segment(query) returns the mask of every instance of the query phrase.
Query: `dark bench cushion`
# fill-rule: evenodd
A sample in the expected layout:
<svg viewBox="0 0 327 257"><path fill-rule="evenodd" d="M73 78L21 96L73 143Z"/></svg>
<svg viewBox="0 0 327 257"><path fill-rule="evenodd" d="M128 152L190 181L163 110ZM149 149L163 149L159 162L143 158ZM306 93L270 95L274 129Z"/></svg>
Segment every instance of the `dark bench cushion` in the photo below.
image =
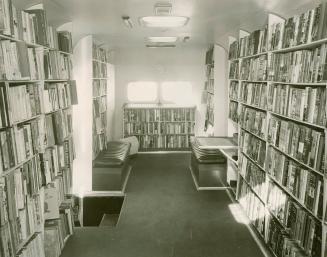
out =
<svg viewBox="0 0 327 257"><path fill-rule="evenodd" d="M117 141L112 141L107 144L107 149L106 149L100 153L98 157L94 160L93 166L96 168L113 167L121 167L124 163L128 157L130 148L130 143L123 142Z"/></svg>

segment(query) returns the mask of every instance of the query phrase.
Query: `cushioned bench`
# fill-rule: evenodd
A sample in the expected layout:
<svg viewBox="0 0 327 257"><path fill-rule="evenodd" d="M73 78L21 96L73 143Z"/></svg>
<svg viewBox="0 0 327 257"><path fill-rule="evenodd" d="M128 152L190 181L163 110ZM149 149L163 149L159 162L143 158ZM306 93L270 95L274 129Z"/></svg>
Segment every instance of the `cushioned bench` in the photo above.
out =
<svg viewBox="0 0 327 257"><path fill-rule="evenodd" d="M92 189L94 191L122 191L126 179L130 168L129 163L129 153L131 145L129 143L117 141L112 141L107 144L107 149L106 149L100 153L93 163Z"/></svg>
<svg viewBox="0 0 327 257"><path fill-rule="evenodd" d="M226 166L226 159L221 152L217 149L201 149L196 139L191 144L191 164L190 164L192 172L196 179L199 187L214 187L223 186L222 182L226 180L226 174L225 170Z"/></svg>

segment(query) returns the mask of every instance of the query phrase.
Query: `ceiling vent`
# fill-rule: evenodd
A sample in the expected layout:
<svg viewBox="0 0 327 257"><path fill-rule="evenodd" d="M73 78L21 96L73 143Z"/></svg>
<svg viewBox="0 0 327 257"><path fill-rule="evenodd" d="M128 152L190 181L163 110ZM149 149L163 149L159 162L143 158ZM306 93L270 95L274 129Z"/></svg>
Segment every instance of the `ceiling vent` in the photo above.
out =
<svg viewBox="0 0 327 257"><path fill-rule="evenodd" d="M155 14L161 16L163 16L170 15L172 10L172 4L170 3L157 3L154 8L155 10Z"/></svg>

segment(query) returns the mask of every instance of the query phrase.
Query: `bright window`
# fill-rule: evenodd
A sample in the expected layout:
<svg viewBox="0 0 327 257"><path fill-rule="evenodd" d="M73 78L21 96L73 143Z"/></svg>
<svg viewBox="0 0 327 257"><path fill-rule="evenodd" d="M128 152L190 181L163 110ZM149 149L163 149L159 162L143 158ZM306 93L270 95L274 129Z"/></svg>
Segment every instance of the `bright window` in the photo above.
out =
<svg viewBox="0 0 327 257"><path fill-rule="evenodd" d="M161 86L162 92L162 96L163 100L169 102L177 104L191 104L195 101L193 101L192 92L192 87L191 83L183 81L168 81L162 83L162 88Z"/></svg>
<svg viewBox="0 0 327 257"><path fill-rule="evenodd" d="M148 81L138 81L136 82L129 82L127 91L128 90L127 94L128 96L128 100L132 102L152 102L156 100L157 99L157 95L158 87L156 82Z"/></svg>

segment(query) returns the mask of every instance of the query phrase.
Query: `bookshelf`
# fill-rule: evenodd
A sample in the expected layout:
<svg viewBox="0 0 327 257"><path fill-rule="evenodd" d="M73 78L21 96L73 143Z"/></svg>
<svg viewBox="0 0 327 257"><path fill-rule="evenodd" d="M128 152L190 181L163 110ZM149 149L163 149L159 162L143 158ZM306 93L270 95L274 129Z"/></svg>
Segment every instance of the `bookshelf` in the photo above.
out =
<svg viewBox="0 0 327 257"><path fill-rule="evenodd" d="M239 132L239 149L238 178L236 198L251 221L253 228L276 257L291 256L304 256L313 257L326 256L326 205L327 201L326 186L326 97L327 75L323 67L326 63L326 29L323 19L327 10L325 2L318 7L287 19L272 14L268 15L268 24L263 28L250 33L240 32L239 39L230 40L229 63L229 124L235 125L231 128Z"/></svg>
<svg viewBox="0 0 327 257"><path fill-rule="evenodd" d="M71 34L67 31L61 31L49 26L45 10L42 5L33 6L26 10L19 10L9 1L5 0L3 11L5 15L0 18L3 25L0 29L0 67L1 72L0 89L0 227L0 253L6 256L36 256L31 254L36 248L38 256L59 256L68 237L73 233L72 210L73 204L71 196L72 176L72 164L74 157L74 147L72 137L72 106L76 101L75 83L71 79Z"/></svg>
<svg viewBox="0 0 327 257"><path fill-rule="evenodd" d="M206 74L205 89L206 107L205 122L205 126L204 130L206 131L209 130L213 130L208 128L214 128L214 90L215 86L214 75L214 46L211 46L206 53L205 61L206 69Z"/></svg>
<svg viewBox="0 0 327 257"><path fill-rule="evenodd" d="M140 151L154 151L163 150L167 151L172 150L189 150L190 146L190 138L194 136L195 116L195 111L196 107L192 106L181 106L166 104L124 104L124 120L123 133L124 137L135 136L138 138L140 145Z"/></svg>
<svg viewBox="0 0 327 257"><path fill-rule="evenodd" d="M100 152L106 148L107 141L107 102L108 80L108 70L109 56L108 51L100 47L93 41L92 52L92 68L93 76L92 80L93 94L93 136L93 160L97 157Z"/></svg>

